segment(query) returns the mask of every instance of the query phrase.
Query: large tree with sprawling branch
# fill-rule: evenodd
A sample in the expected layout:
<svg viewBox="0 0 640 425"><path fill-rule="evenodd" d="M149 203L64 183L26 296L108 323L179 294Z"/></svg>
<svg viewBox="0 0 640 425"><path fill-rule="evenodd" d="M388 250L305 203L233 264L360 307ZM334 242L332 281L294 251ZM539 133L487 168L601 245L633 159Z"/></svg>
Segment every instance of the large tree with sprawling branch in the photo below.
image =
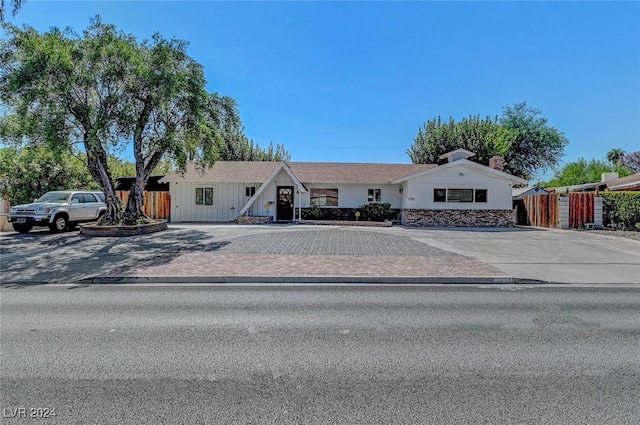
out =
<svg viewBox="0 0 640 425"><path fill-rule="evenodd" d="M225 157L228 142L249 144L241 133L241 125L234 99L206 92L203 67L188 55L186 41L164 38L158 34L142 42L95 17L82 35L66 30L53 29L41 34L32 28L4 25L10 37L0 43L0 98L5 113L0 122L0 131L18 141L28 140L31 144L70 148L78 144L86 154L87 166L92 177L105 194L108 211L100 224L133 224L147 220L142 211L144 187L151 173L163 158L184 169L188 160L208 164ZM136 177L125 209L116 195L108 159L130 145L133 149ZM233 130L235 139L225 134Z"/></svg>

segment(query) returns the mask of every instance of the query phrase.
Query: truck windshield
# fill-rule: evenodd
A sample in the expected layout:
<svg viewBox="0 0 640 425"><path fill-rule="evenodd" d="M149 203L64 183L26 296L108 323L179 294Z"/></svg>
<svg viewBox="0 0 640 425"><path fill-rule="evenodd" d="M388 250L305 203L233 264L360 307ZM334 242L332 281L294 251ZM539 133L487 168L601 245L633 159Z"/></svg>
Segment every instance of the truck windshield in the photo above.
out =
<svg viewBox="0 0 640 425"><path fill-rule="evenodd" d="M69 197L69 193L52 192L48 192L43 195L38 199L37 198L37 202L43 202L62 203L66 202L68 197Z"/></svg>

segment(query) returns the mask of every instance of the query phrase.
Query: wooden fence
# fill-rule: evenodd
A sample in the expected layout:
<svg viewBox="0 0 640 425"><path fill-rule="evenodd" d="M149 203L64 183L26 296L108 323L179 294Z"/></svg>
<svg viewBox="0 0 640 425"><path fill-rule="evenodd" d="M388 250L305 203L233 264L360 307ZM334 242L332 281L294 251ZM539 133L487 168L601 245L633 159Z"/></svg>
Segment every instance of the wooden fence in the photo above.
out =
<svg viewBox="0 0 640 425"><path fill-rule="evenodd" d="M523 197L524 207L526 211L528 225L541 227L558 227L559 219L559 199L558 195L552 194L545 194L543 195L528 195Z"/></svg>
<svg viewBox="0 0 640 425"><path fill-rule="evenodd" d="M528 195L523 197L523 202L526 213L527 220L527 224L534 226L556 228L560 228L560 194L549 194L547 195ZM584 227L585 223L594 223L595 213L594 203L595 193L590 192L588 193L568 193L568 225L570 229L575 229Z"/></svg>
<svg viewBox="0 0 640 425"><path fill-rule="evenodd" d="M144 191L144 204L142 210L149 218L156 219L170 219L170 197L169 192L154 192ZM115 191L125 207L128 200L130 191Z"/></svg>
<svg viewBox="0 0 640 425"><path fill-rule="evenodd" d="M584 227L585 223L594 223L594 203L595 193L569 193L569 228L575 229Z"/></svg>

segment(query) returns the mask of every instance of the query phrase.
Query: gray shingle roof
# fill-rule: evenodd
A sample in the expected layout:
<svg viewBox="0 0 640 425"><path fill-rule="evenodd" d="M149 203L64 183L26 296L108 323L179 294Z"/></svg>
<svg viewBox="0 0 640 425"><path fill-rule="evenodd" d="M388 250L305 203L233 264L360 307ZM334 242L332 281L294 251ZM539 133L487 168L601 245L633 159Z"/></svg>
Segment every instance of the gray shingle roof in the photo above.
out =
<svg viewBox="0 0 640 425"><path fill-rule="evenodd" d="M397 164L375 163L340 163L318 162L288 162L289 167L302 183L372 183L384 184L425 170L437 166L433 164ZM187 181L194 182L235 182L258 183L264 182L280 163L276 162L244 161L218 161L203 173L193 164L189 164L184 175L173 173L167 175L161 182Z"/></svg>

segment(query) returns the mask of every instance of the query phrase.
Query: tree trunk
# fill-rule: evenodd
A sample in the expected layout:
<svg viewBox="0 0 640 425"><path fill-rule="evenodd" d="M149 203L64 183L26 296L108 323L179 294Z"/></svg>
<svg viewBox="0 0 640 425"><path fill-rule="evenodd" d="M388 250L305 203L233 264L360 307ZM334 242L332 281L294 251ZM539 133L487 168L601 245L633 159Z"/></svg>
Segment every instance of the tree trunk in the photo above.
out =
<svg viewBox="0 0 640 425"><path fill-rule="evenodd" d="M87 156L87 163L89 171L92 176L101 189L105 196L105 202L107 209L106 213L101 217L98 223L100 225L113 225L120 224L122 220L123 210L123 206L114 188L108 167L105 154L103 150L94 148L86 137L84 143Z"/></svg>
<svg viewBox="0 0 640 425"><path fill-rule="evenodd" d="M150 222L149 218L144 213L142 209L144 202L144 187L146 183L146 179L140 178L143 176L137 175L135 182L130 192L126 208L123 217L123 223L126 225L133 225Z"/></svg>

